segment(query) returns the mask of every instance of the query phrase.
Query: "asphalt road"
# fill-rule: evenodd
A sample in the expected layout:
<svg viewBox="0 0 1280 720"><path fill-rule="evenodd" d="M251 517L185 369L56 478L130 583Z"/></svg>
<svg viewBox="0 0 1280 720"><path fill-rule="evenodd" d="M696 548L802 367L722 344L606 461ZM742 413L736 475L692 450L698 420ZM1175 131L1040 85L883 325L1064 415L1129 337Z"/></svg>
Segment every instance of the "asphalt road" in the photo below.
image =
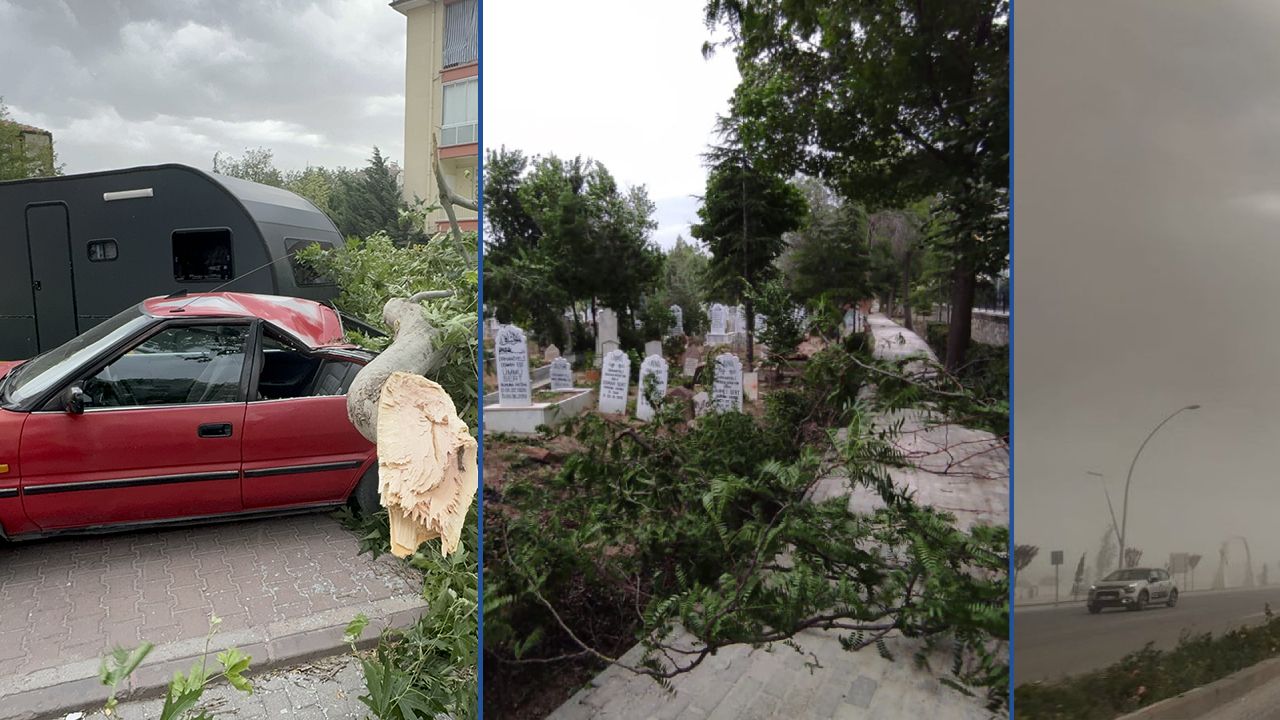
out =
<svg viewBox="0 0 1280 720"><path fill-rule="evenodd" d="M1082 603L1054 607L1035 607L1014 611L1014 683L1019 684L1077 674L1109 665L1150 642L1163 649L1175 646L1182 632L1219 634L1231 628L1264 622L1264 604L1269 602L1276 613L1280 613L1280 585L1254 589L1184 593L1175 608L1158 606L1139 612L1108 608L1098 615L1089 614Z"/></svg>

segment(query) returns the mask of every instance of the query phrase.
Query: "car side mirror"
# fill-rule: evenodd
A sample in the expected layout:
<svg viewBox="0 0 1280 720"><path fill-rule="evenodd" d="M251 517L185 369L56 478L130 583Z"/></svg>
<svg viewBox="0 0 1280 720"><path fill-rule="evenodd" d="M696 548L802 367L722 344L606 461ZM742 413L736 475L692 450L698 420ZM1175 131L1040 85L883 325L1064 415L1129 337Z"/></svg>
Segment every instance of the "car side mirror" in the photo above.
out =
<svg viewBox="0 0 1280 720"><path fill-rule="evenodd" d="M63 408L68 414L75 415L84 414L86 402L86 397L82 388L77 385L73 385L64 392L63 399Z"/></svg>

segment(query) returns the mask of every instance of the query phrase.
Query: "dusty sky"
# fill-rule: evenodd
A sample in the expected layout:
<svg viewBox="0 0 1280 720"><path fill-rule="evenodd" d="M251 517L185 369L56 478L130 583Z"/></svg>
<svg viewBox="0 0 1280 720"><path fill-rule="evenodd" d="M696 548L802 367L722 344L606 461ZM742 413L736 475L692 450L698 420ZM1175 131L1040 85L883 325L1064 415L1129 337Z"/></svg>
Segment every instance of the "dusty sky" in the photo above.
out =
<svg viewBox="0 0 1280 720"><path fill-rule="evenodd" d="M239 153L260 145L273 150L280 169L298 169L308 164L362 166L375 144L396 161L402 160L405 18L379 0L0 0L0 93L16 120L50 129L68 173L173 161L209 169L215 151Z"/></svg>
<svg viewBox="0 0 1280 720"><path fill-rule="evenodd" d="M657 206L658 229L654 239L667 248L679 233L689 240L688 224L696 220L697 202L691 196L703 194L706 176L700 155L709 143L716 115L727 112L729 99L740 78L730 50L722 49L710 61L702 59L701 48L708 35L702 19L703 3L697 0L658 0L640 3L601 2L597 0L559 0L547 4L518 0L485 0L483 8L484 140L487 148L514 147L531 154L586 155L603 162L622 184L646 185Z"/></svg>
<svg viewBox="0 0 1280 720"><path fill-rule="evenodd" d="M1092 559L1109 520L1101 485L1084 471L1105 473L1118 511L1128 465L1143 438L1168 412L1198 402L1204 409L1179 415L1151 441L1135 469L1130 501L1129 541L1146 552L1142 564L1164 565L1171 550L1205 554L1197 583L1212 579L1220 541L1241 534L1252 544L1256 570L1266 561L1273 581L1280 580L1280 336L1280 162L1280 6L1270 0L1154 0L1059 2L1018 2L1015 15L1014 418L1016 542L1041 546L1041 558L1022 576L1033 581L1050 572L1049 550L1066 550L1065 586L1082 551Z"/></svg>

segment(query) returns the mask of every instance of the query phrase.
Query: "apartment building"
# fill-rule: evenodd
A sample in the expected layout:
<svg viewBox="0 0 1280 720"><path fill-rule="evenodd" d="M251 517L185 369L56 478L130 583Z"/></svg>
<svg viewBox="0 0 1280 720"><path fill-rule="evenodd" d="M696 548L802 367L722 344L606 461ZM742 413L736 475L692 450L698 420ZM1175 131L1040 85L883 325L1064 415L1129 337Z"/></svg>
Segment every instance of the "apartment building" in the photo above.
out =
<svg viewBox="0 0 1280 720"><path fill-rule="evenodd" d="M477 197L478 183L479 119L478 0L397 0L390 5L407 18L405 109L405 154L402 191L409 202L418 197L436 204L438 195L432 162L432 137L438 138L437 154L448 183L456 194L473 199ZM458 215L464 229L476 229L476 214L459 208ZM448 225L444 211L437 211L430 218L440 229Z"/></svg>

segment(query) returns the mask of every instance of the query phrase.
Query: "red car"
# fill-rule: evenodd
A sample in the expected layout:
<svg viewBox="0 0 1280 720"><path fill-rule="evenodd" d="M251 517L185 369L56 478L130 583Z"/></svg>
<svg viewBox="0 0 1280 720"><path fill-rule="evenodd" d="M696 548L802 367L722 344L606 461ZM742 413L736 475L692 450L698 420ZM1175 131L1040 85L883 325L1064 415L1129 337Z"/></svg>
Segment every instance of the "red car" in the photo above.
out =
<svg viewBox="0 0 1280 720"><path fill-rule="evenodd" d="M339 313L324 305L303 299L235 293L210 293L153 298L123 312L57 348L25 362L0 362L0 538L25 538L60 533L316 509L352 501L365 510L378 506L375 448L348 422L345 393L355 375L375 355L345 342Z"/></svg>

